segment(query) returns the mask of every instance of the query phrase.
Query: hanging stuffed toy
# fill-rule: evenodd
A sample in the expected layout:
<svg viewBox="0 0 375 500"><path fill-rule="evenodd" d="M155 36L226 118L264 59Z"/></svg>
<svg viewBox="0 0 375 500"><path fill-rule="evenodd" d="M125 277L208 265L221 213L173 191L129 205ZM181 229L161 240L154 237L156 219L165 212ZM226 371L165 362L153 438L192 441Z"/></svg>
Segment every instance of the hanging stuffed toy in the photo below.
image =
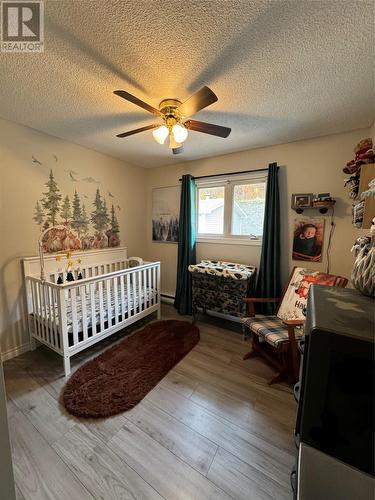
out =
<svg viewBox="0 0 375 500"><path fill-rule="evenodd" d="M349 161L343 169L344 173L352 175L360 171L360 169L363 164L372 163L375 161L375 153L374 153L372 140L371 138L367 138L360 141L354 149L355 154L353 159Z"/></svg>

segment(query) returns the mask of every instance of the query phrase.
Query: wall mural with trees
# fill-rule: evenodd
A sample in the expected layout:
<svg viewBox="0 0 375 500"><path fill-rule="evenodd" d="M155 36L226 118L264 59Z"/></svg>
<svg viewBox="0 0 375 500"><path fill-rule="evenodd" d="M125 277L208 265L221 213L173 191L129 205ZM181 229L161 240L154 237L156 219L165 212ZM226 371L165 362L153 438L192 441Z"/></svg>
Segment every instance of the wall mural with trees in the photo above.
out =
<svg viewBox="0 0 375 500"><path fill-rule="evenodd" d="M42 231L57 224L61 228L55 228L46 233L43 243L44 251L50 253L58 252L66 250L80 250L116 247L120 245L120 232L117 213L120 209L119 205L108 207L106 199L97 187L94 199L90 202L82 199L90 200L87 195L80 195L76 189L71 197L62 193L56 181L51 169L47 183L45 184L46 188L41 197L36 203L34 211L33 219ZM109 197L114 198L112 194L108 192ZM87 183L92 181L88 178Z"/></svg>

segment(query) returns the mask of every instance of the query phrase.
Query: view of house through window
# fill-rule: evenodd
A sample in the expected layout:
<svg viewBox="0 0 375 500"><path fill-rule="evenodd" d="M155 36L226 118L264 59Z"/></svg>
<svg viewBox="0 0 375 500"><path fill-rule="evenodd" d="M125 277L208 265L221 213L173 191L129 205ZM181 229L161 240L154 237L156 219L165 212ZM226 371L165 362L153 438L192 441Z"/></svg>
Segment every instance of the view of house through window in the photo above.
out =
<svg viewBox="0 0 375 500"><path fill-rule="evenodd" d="M241 180L228 178L208 185L198 185L197 190L197 222L198 236L219 237L221 236L227 238L233 237L242 238L251 236L261 238L263 230L266 179L243 179Z"/></svg>
<svg viewBox="0 0 375 500"><path fill-rule="evenodd" d="M263 232L264 204L265 202L265 183L249 184L244 184L234 185L233 193L232 216L232 235L250 235L261 236Z"/></svg>
<svg viewBox="0 0 375 500"><path fill-rule="evenodd" d="M223 234L224 228L224 208L225 190L223 185L219 187L202 188L198 190L199 194L198 211L198 233L205 234Z"/></svg>

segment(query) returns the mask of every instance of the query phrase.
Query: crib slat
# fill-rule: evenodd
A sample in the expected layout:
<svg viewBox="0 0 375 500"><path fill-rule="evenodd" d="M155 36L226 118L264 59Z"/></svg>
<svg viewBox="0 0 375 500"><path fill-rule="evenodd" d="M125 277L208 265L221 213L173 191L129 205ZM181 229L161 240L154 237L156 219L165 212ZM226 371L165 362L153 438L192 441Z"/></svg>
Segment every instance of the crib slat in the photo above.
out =
<svg viewBox="0 0 375 500"><path fill-rule="evenodd" d="M106 301L107 315L108 329L111 325L112 312L111 309L111 294L110 279L107 279L106 282Z"/></svg>
<svg viewBox="0 0 375 500"><path fill-rule="evenodd" d="M37 290L36 283L32 281L31 280L32 300L33 308L34 328L34 333L37 337L41 337L40 336L39 313L37 297Z"/></svg>
<svg viewBox="0 0 375 500"><path fill-rule="evenodd" d="M95 288L96 284L94 283L90 283L89 288L90 286L90 299L91 317L91 321L92 335L96 335L96 311L95 292Z"/></svg>
<svg viewBox="0 0 375 500"><path fill-rule="evenodd" d="M140 313L142 309L142 303L141 299L142 291L142 279L141 272L139 271L137 271L138 279L138 313Z"/></svg>
<svg viewBox="0 0 375 500"><path fill-rule="evenodd" d="M71 305L72 317L73 339L73 345L77 345L79 341L78 336L78 324L77 305L76 292L76 288L71 288L70 291Z"/></svg>
<svg viewBox="0 0 375 500"><path fill-rule="evenodd" d="M49 292L49 288L47 284L44 284L43 289L44 287L44 293L46 308L45 308L47 327L47 338L49 343L51 344L52 342L52 331L51 314L50 301Z"/></svg>
<svg viewBox="0 0 375 500"><path fill-rule="evenodd" d="M39 282L35 284L36 286L36 295L38 314L39 334L40 339L44 340L43 335L43 331L42 312L42 307L40 293L40 284Z"/></svg>
<svg viewBox="0 0 375 500"><path fill-rule="evenodd" d="M132 312L130 304L131 294L131 279L130 274L127 274L126 277L126 302L125 307L128 314L128 317L132 316Z"/></svg>
<svg viewBox="0 0 375 500"><path fill-rule="evenodd" d="M147 285L146 280L147 282L146 275L147 274L145 269L142 270L143 286L143 310L147 309L148 306L147 301Z"/></svg>
<svg viewBox="0 0 375 500"><path fill-rule="evenodd" d="M158 315L159 313L159 320L160 318L160 267L157 267L156 272L157 276L156 291L156 296L157 302L159 305L159 310Z"/></svg>
<svg viewBox="0 0 375 500"><path fill-rule="evenodd" d="M104 307L103 288L103 282L99 280L98 285L99 304L100 324L100 331L103 331L104 329Z"/></svg>
<svg viewBox="0 0 375 500"><path fill-rule="evenodd" d="M136 313L136 309L137 301L136 302L137 294L137 285L136 274L134 271L132 274L133 293L133 301L132 305L133 313L133 317Z"/></svg>
<svg viewBox="0 0 375 500"><path fill-rule="evenodd" d="M151 277L151 268L148 268L147 271L147 288L149 296L148 306L151 307L152 305L152 294Z"/></svg>
<svg viewBox="0 0 375 500"><path fill-rule="evenodd" d="M115 317L115 324L117 325L119 321L119 313L118 294L118 281L117 277L113 279L113 287L114 299L114 303L115 313L114 311Z"/></svg>
<svg viewBox="0 0 375 500"><path fill-rule="evenodd" d="M156 302L156 269L154 266L152 269L152 284L153 306Z"/></svg>
<svg viewBox="0 0 375 500"><path fill-rule="evenodd" d="M125 320L125 277L124 275L120 275L119 280L120 278L120 282L121 304L121 321Z"/></svg>
<svg viewBox="0 0 375 500"><path fill-rule="evenodd" d="M40 283L38 283L38 291L40 307L40 316L41 326L41 337L45 342L46 340L46 327L44 319L45 317L45 307L44 298L43 285Z"/></svg>
<svg viewBox="0 0 375 500"><path fill-rule="evenodd" d="M87 312L86 291L86 287L84 286L79 287L80 292L81 304L82 320L83 340L86 340L88 337L87 316Z"/></svg>
<svg viewBox="0 0 375 500"><path fill-rule="evenodd" d="M51 328L52 339L54 347L59 348L57 338L58 338L57 333L57 329L56 308L56 302L57 304L56 292L54 288L51 288L51 312L52 330Z"/></svg>

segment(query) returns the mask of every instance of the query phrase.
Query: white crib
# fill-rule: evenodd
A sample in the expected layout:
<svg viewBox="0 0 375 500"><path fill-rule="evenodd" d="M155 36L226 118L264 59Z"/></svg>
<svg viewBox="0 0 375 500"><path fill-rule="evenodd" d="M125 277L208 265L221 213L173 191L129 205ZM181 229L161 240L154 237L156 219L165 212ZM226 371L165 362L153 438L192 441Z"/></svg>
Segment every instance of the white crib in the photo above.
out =
<svg viewBox="0 0 375 500"><path fill-rule="evenodd" d="M114 248L73 253L74 260L81 258L80 267L83 279L58 285L57 280L62 263L56 261L56 255L45 255L46 282L40 279L40 264L39 257L23 258L29 329L32 347L36 345L35 340L44 344L63 356L65 376L70 375L70 357L142 318L156 311L160 319L160 262L146 262L131 268L128 263L136 258L127 259L127 247Z"/></svg>

